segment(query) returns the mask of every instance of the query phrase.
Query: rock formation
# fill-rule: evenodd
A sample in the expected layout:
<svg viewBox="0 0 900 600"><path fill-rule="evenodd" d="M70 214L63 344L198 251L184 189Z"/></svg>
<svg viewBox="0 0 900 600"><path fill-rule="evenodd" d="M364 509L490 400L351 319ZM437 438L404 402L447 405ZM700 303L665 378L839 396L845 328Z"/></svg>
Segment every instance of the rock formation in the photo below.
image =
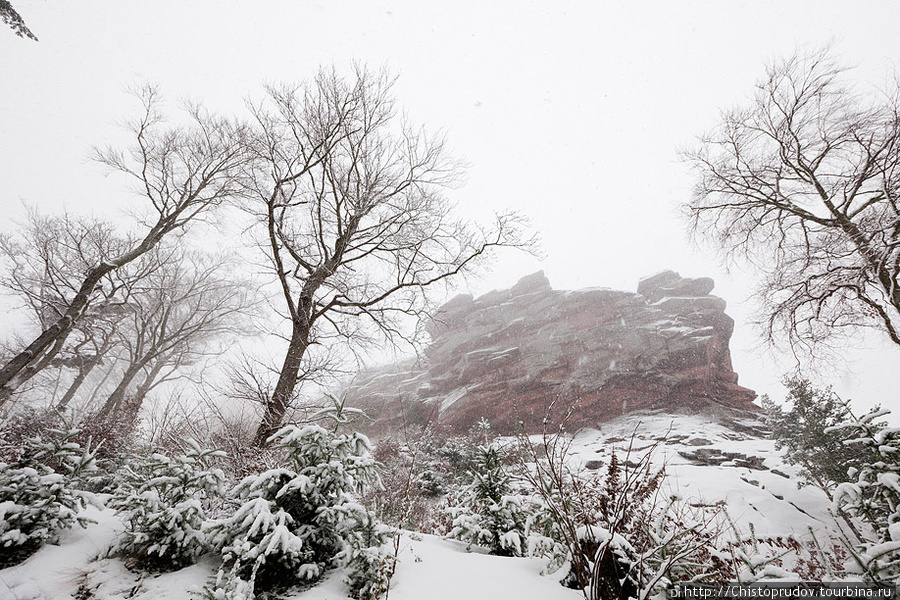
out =
<svg viewBox="0 0 900 600"><path fill-rule="evenodd" d="M632 410L657 408L691 410L714 406L756 411L754 392L738 385L728 348L734 321L724 313L725 301L710 294L715 283L709 278L686 279L669 270L641 280L636 293L594 288L576 291L553 290L542 271L522 278L512 289L491 292L476 299L469 295L457 296L442 307L428 328L432 341L422 361L362 373L346 392L347 404L365 409L374 420L375 433L397 429L404 424L434 423L455 431L465 431L483 416L502 432L513 432L521 421L529 431L539 430L552 402L555 419L565 418L568 426L593 426Z"/></svg>

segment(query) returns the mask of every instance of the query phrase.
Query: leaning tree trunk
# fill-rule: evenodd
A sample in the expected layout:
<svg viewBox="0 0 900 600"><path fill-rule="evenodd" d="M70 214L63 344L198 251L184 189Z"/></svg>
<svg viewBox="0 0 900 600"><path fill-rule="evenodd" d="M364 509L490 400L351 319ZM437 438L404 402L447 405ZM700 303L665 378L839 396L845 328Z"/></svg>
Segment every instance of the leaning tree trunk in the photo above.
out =
<svg viewBox="0 0 900 600"><path fill-rule="evenodd" d="M129 365L119 384L108 398L96 416L100 420L109 420L114 417L123 404L128 389L135 378L149 361L149 356Z"/></svg>
<svg viewBox="0 0 900 600"><path fill-rule="evenodd" d="M102 278L109 273L131 262L149 251L158 244L164 234L172 228L171 222L179 215L175 214L166 219L162 219L152 228L138 245L116 258L103 262L89 270L78 291L65 312L55 323L43 331L31 344L0 368L0 407L4 404L20 386L40 371L59 350L88 305L92 293Z"/></svg>
<svg viewBox="0 0 900 600"><path fill-rule="evenodd" d="M93 388L87 403L88 405L93 406L101 392L104 388L106 383L115 371L115 367L119 360L118 358L114 358L110 363L109 368L105 370L104 374L100 381Z"/></svg>
<svg viewBox="0 0 900 600"><path fill-rule="evenodd" d="M310 326L304 323L299 324L295 323L293 329L289 345L280 374L271 398L266 403L262 420L254 436L253 447L263 448L269 439L281 426L285 414L290 405L297 384L305 353L309 345Z"/></svg>
<svg viewBox="0 0 900 600"><path fill-rule="evenodd" d="M292 333L287 353L275 389L266 404L263 417L254 437L253 445L258 448L264 447L269 439L280 427L294 394L299 378L305 354L310 344L310 337L317 313L317 309L314 298L320 287L339 267L349 242L353 237L358 228L363 215L361 213L353 216L336 242L332 256L314 271L304 283L297 299L296 307L292 307ZM278 266L278 273L287 296L287 303L291 305L287 276L280 261L279 248L273 227L275 219L273 211L274 204L269 204L269 221L270 237Z"/></svg>
<svg viewBox="0 0 900 600"><path fill-rule="evenodd" d="M102 277L114 269L115 265L104 263L90 270L82 285L65 312L56 322L46 329L24 350L14 357L0 369L0 407L8 400L16 389L40 371L60 349L88 304L91 294Z"/></svg>
<svg viewBox="0 0 900 600"><path fill-rule="evenodd" d="M102 355L98 353L94 355L83 359L79 362L79 370L77 375L56 407L60 411L64 411L91 372L102 361Z"/></svg>
<svg viewBox="0 0 900 600"><path fill-rule="evenodd" d="M136 389L134 395L121 404L121 408L115 416L117 422L123 424L133 424L137 422L139 412L146 397L166 363L166 357L160 357L155 362L153 366Z"/></svg>

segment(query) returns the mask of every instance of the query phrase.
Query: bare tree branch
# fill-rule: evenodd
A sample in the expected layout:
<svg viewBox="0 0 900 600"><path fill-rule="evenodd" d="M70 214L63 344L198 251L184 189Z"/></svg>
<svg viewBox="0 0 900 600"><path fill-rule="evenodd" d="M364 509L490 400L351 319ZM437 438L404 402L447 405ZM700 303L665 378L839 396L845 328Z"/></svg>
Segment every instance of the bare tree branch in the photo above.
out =
<svg viewBox="0 0 900 600"><path fill-rule="evenodd" d="M179 232L192 220L238 193L243 166L245 162L244 126L230 120L211 115L194 106L188 111L193 123L189 126L165 128L157 109L159 99L156 90L147 85L137 92L144 109L142 116L132 127L136 144L126 152L116 149L97 150L94 157L113 171L126 175L135 181L151 216L147 219L143 233L113 255L107 256L89 265L73 293L62 297L59 317L45 327L35 340L0 368L0 404L4 403L21 384L36 374L82 318L98 284L112 272L134 261L154 248L164 236Z"/></svg>
<svg viewBox="0 0 900 600"><path fill-rule="evenodd" d="M685 208L695 238L714 244L726 260L741 259L754 266L762 276L757 292L765 335L769 341L785 338L793 348L807 351L824 346L857 327L870 327L883 331L900 346L900 287L897 280L900 275L900 117L899 88L879 99L860 96L846 81L846 70L835 64L828 48L813 53L797 54L770 66L750 106L724 111L718 128L700 138L699 146L683 154L697 175L693 198Z"/></svg>
<svg viewBox="0 0 900 600"><path fill-rule="evenodd" d="M404 331L404 322L423 314L429 308L427 289L470 271L498 247L528 247L532 242L523 236L521 219L514 215L500 215L494 227L484 230L465 220L456 218L443 192L458 180L460 166L445 155L444 140L399 122L391 92L393 77L357 69L354 79L345 80L332 71L322 71L314 81L303 86L270 88L265 101L251 105L258 128L251 151L257 161L249 182L244 205L266 233L260 244L268 256L271 272L278 282L292 323L288 350L255 438L260 447L281 423L292 399L310 349L326 339L340 339L356 349L374 341L412 340Z"/></svg>

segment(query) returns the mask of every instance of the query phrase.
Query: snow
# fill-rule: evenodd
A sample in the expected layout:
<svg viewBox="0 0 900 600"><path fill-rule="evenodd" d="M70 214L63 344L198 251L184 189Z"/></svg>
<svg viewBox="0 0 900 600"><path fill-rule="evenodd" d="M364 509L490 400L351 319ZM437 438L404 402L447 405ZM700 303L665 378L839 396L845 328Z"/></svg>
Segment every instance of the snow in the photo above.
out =
<svg viewBox="0 0 900 600"><path fill-rule="evenodd" d="M439 408L439 414L441 414L449 408L455 403L466 396L468 389L465 387L460 387L444 397Z"/></svg>
<svg viewBox="0 0 900 600"><path fill-rule="evenodd" d="M900 476L896 473L889 472L887 473L880 473L877 477L879 483L884 486L893 489L896 493L900 494Z"/></svg>
<svg viewBox="0 0 900 600"><path fill-rule="evenodd" d="M794 534L806 537L810 526L819 531L834 523L829 513L830 503L821 491L811 486L798 487L799 476L795 467L784 463L772 440L742 435L704 415L679 415L646 412L625 416L603 425L602 430L585 430L574 437L570 450L573 461L582 465L591 460L600 460L606 465L613 449L623 459L634 433L634 450L641 455L652 443L659 442L652 457L656 468L665 466L667 492L691 503L709 505L724 502L730 517L745 529L752 523L757 534L778 536ZM725 461L716 466L694 464L678 452L693 451L699 448L763 457L766 471L734 466L734 461ZM709 445L695 446L688 442L701 439L710 441ZM788 474L789 478L773 473L772 469Z"/></svg>
<svg viewBox="0 0 900 600"><path fill-rule="evenodd" d="M419 382L425 378L426 373L423 373L411 378L405 379L399 382L399 386L407 386L411 384Z"/></svg>
<svg viewBox="0 0 900 600"><path fill-rule="evenodd" d="M756 536L807 536L809 527L820 533L833 527L826 496L810 486L799 488L796 468L785 464L773 441L735 431L706 415L673 415L660 412L643 412L614 420L599 430L584 430L572 438L571 461L576 467L594 459L604 463L597 473L602 475L614 449L621 460L631 445L634 459L654 446L653 463L665 467L667 492L693 504L713 505L722 501L738 529L729 535L748 536L751 522ZM90 591L97 600L123 600L130 598L149 600L178 600L188 598L210 582L220 565L211 555L203 558L200 563L172 573L145 576L128 570L118 558L108 556L108 550L123 527L113 511L89 507L84 516L97 521L86 529L77 528L63 533L59 545L46 546L22 564L0 571L0 600L73 600L80 589ZM507 558L466 551L466 543L405 531L400 537L397 568L391 583L389 600L460 600L575 600L582 597L579 591L564 588L558 581L566 569L545 575L546 560L534 558ZM316 586L284 595L287 600L338 600L347 597L347 586L340 571L329 573ZM762 457L766 470L734 466L733 460L716 465L698 465L679 453L702 449ZM900 548L900 526L891 528L891 541L871 552ZM838 491L835 496L855 491L848 485ZM451 398L461 398L466 392L461 388ZM900 485L892 474L885 483Z"/></svg>
<svg viewBox="0 0 900 600"><path fill-rule="evenodd" d="M98 600L122 600L129 598L148 600L182 600L201 590L215 574L218 564L208 556L197 564L172 573L142 576L127 570L118 559L102 558L114 535L121 527L112 511L100 512L90 508L92 517L99 522L88 529L74 531L58 546L45 547L23 564L0 571L0 600L72 600L81 585L90 590ZM439 537L405 532L400 539L397 569L391 584L390 600L459 600L575 600L582 597L579 592L562 587L555 577L542 575L547 561L540 559L508 558L466 552L464 543L446 540ZM347 597L347 588L338 571L328 575L316 587L284 595L288 600L339 600Z"/></svg>
<svg viewBox="0 0 900 600"><path fill-rule="evenodd" d="M201 591L211 575L215 572L212 559L203 559L199 563L171 573L144 576L128 571L120 561L106 558L96 561L86 573L82 580L84 587L92 592L94 598L101 600L135 599L140 600L184 600L194 597L194 593ZM69 600L70 596L61 596Z"/></svg>
<svg viewBox="0 0 900 600"><path fill-rule="evenodd" d="M446 540L428 535L407 534L402 537L398 564L389 595L390 600L460 600L575 600L583 597L579 591L563 588L553 576L541 576L547 562L539 559L499 557L466 552L464 543ZM334 596L307 595L302 600L333 600Z"/></svg>

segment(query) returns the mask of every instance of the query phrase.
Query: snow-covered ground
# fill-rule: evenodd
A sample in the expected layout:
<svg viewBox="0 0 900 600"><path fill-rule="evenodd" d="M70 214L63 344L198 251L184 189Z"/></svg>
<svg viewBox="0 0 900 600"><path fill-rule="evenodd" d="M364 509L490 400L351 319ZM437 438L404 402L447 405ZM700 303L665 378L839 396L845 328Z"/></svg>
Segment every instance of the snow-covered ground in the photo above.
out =
<svg viewBox="0 0 900 600"><path fill-rule="evenodd" d="M546 563L543 559L502 557L466 552L464 543L429 535L407 534L402 537L398 565L389 592L389 600L458 600L463 599L480 600L575 600L583 597L580 592L562 587L556 577L541 575ZM337 577L331 577L328 581L298 596L301 600L333 600L345 597L345 591Z"/></svg>
<svg viewBox="0 0 900 600"><path fill-rule="evenodd" d="M738 524L748 528L752 522L758 535L807 535L810 526L816 531L828 530L834 522L828 511L830 503L822 491L812 486L797 486L800 479L797 468L785 463L783 453L775 449L774 441L753 433L751 429L760 425L752 420L729 427L708 416L644 412L632 414L605 424L601 430L585 430L576 435L570 448L571 460L583 464L598 460L605 465L614 450L622 459L631 443L635 455L641 455L657 441L652 460L656 466L665 466L667 491L689 502L708 504L724 502L730 517ZM708 457L719 465L701 464L686 457L696 453ZM740 456L730 460L728 454Z"/></svg>
<svg viewBox="0 0 900 600"><path fill-rule="evenodd" d="M77 598L104 600L187 600L215 575L217 565L211 559L172 573L144 576L128 571L119 560L103 557L120 525L113 512L88 509L88 516L99 522L85 530L77 529L65 533L59 545L46 546L22 564L0 571L0 600L70 600ZM582 597L580 592L562 587L555 577L541 575L546 561L534 558L507 558L467 552L463 543L434 536L407 532L401 537L397 568L389 594L390 600L463 600L574 600ZM341 581L341 572L334 572L313 588L285 596L302 600L339 600L347 597L347 586Z"/></svg>
<svg viewBox="0 0 900 600"><path fill-rule="evenodd" d="M818 533L831 529L827 498L814 487L797 487L796 469L786 464L771 440L764 439L743 428L728 427L705 415L633 414L602 426L602 430L583 430L571 441L571 460L602 475L613 450L622 459L629 444L637 457L655 444L654 463L666 466L666 491L692 503L708 505L723 502L732 521L746 532L752 523L757 536L806 536L811 528ZM122 600L129 598L152 600L176 600L192 598L214 574L218 565L211 559L173 573L141 576L126 569L119 559L107 557L107 551L122 525L112 511L89 508L85 515L97 522L86 529L77 528L63 533L59 545L48 545L22 564L0 571L0 600ZM466 552L464 543L406 531L401 538L397 569L390 586L390 600L574 600L582 594L559 585L560 572L544 575L545 561L533 558L507 558ZM314 587L285 596L300 600L338 600L346 597L347 589L339 573L333 573ZM717 464L697 465L697 457Z"/></svg>

